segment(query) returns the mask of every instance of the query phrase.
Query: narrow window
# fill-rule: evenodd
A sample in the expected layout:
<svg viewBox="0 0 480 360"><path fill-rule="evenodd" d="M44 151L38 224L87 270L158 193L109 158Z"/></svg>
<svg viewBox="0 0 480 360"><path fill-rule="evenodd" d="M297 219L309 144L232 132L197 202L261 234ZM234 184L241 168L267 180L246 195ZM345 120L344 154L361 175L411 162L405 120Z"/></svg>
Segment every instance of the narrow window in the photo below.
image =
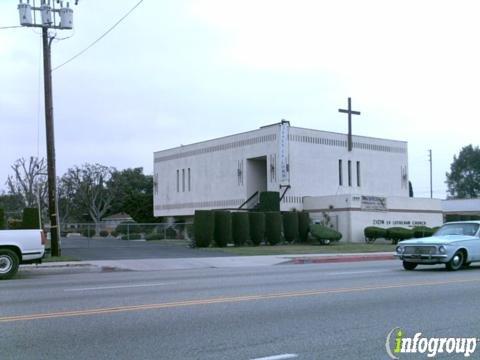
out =
<svg viewBox="0 0 480 360"><path fill-rule="evenodd" d="M352 186L351 168L351 162L349 159L348 164L348 186Z"/></svg>
<svg viewBox="0 0 480 360"><path fill-rule="evenodd" d="M360 163L358 160L356 163L357 182L357 186L360 187L361 185L361 180L360 167Z"/></svg>
<svg viewBox="0 0 480 360"><path fill-rule="evenodd" d="M191 189L191 171L189 167L188 169L188 190L190 193Z"/></svg>
<svg viewBox="0 0 480 360"><path fill-rule="evenodd" d="M177 192L179 192L179 180L180 182L179 177L179 170L177 170L176 186Z"/></svg>
<svg viewBox="0 0 480 360"><path fill-rule="evenodd" d="M339 185L342 186L343 184L342 169L342 161L340 158L339 163Z"/></svg>
<svg viewBox="0 0 480 360"><path fill-rule="evenodd" d="M182 169L182 192L185 192L185 169Z"/></svg>

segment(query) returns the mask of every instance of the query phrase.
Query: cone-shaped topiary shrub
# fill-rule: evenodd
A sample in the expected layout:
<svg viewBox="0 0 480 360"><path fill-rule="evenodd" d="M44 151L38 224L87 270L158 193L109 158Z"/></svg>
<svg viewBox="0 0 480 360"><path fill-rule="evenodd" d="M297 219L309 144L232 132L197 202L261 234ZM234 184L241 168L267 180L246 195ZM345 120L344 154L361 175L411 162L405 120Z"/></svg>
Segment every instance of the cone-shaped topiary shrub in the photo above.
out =
<svg viewBox="0 0 480 360"><path fill-rule="evenodd" d="M227 211L215 211L215 222L214 241L215 245L219 247L223 247L227 246L227 244L232 242L232 222L231 213Z"/></svg>
<svg viewBox="0 0 480 360"><path fill-rule="evenodd" d="M232 215L232 235L235 246L241 246L245 244L248 240L250 231L249 220L249 214L246 212L233 212Z"/></svg>
<svg viewBox="0 0 480 360"><path fill-rule="evenodd" d="M264 240L265 236L265 214L262 212L249 212L250 234L250 239L253 245L257 246L261 244Z"/></svg>
<svg viewBox="0 0 480 360"><path fill-rule="evenodd" d="M4 209L0 209L0 230L2 230L6 228L5 223L6 225L5 218Z"/></svg>
<svg viewBox="0 0 480 360"><path fill-rule="evenodd" d="M280 212L265 212L265 233L267 242L271 245L275 245L280 243L281 239L282 221L282 217Z"/></svg>
<svg viewBox="0 0 480 360"><path fill-rule="evenodd" d="M39 229L40 227L39 216L38 209L36 208L24 208L23 213L22 224L22 228L27 229Z"/></svg>
<svg viewBox="0 0 480 360"><path fill-rule="evenodd" d="M304 211L300 211L302 212L297 212L298 219L299 233L299 238L301 242L307 242L308 240L310 221L309 213Z"/></svg>
<svg viewBox="0 0 480 360"><path fill-rule="evenodd" d="M209 247L213 243L213 239L215 226L214 227L215 222L214 213L209 210L196 210L194 217L194 239L196 247Z"/></svg>
<svg viewBox="0 0 480 360"><path fill-rule="evenodd" d="M289 243L291 243L297 241L299 237L299 224L297 212L290 211L292 212L284 212L282 213L283 223L283 231L285 240Z"/></svg>

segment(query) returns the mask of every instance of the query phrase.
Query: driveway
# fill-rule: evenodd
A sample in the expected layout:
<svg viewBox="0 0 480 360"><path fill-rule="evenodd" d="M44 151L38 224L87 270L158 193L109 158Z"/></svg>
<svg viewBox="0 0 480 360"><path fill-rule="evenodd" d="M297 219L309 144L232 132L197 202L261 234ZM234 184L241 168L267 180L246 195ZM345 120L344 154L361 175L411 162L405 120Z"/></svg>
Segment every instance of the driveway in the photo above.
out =
<svg viewBox="0 0 480 360"><path fill-rule="evenodd" d="M169 258L189 258L226 256L230 256L225 253L191 248L188 246L189 242L182 240L162 240L158 241L124 240L112 238L89 238L77 236L77 237L62 238L61 243L62 255L76 258L79 260L109 260L132 259Z"/></svg>

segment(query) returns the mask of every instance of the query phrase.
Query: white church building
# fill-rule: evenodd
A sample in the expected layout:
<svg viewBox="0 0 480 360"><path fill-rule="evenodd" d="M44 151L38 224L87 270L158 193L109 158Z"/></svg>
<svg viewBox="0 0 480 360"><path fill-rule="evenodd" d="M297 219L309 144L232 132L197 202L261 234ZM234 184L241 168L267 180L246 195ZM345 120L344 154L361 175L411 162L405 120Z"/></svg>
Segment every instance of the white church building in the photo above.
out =
<svg viewBox="0 0 480 360"><path fill-rule="evenodd" d="M328 222L343 234L343 240L356 242L363 241L363 229L367 226L391 227L396 226L411 227L419 225L436 226L442 224L442 208L440 200L409 198L408 147L406 142L322 131L291 126L289 122L284 121L255 130L161 151L154 152L154 215L158 217L183 216L193 216L195 209L220 209L251 208L258 200L258 194L263 191L279 191L282 197L281 210L309 210L312 220Z"/></svg>

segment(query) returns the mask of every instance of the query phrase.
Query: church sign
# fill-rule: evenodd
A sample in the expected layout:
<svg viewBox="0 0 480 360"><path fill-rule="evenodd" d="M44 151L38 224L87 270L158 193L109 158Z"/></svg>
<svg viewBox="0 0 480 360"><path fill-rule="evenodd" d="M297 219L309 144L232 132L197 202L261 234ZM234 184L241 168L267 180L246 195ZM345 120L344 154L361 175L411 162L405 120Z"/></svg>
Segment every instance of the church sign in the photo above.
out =
<svg viewBox="0 0 480 360"><path fill-rule="evenodd" d="M282 121L279 128L279 142L278 140L279 148L279 170L280 172L279 181L281 185L289 185L289 129L290 125L288 121Z"/></svg>
<svg viewBox="0 0 480 360"><path fill-rule="evenodd" d="M361 199L361 208L362 210L371 211L387 211L386 199L385 197L367 196L362 196Z"/></svg>

